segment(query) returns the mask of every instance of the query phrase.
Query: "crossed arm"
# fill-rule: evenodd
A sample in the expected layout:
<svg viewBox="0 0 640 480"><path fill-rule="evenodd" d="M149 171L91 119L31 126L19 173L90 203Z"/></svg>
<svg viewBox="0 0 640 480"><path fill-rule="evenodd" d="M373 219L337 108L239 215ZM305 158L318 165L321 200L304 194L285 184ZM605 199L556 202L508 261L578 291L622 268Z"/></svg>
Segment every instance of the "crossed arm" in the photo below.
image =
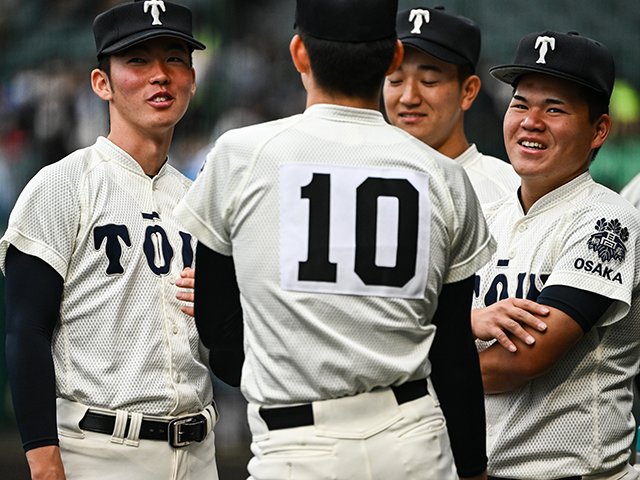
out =
<svg viewBox="0 0 640 480"><path fill-rule="evenodd" d="M484 340L499 339L495 344L480 353L480 362L485 394L491 394L508 392L520 387L549 371L582 336L593 327L613 302L612 299L595 293L567 286L555 285L544 289L538 298L539 303L512 298L506 299L484 308L472 310L472 330L475 337Z"/></svg>

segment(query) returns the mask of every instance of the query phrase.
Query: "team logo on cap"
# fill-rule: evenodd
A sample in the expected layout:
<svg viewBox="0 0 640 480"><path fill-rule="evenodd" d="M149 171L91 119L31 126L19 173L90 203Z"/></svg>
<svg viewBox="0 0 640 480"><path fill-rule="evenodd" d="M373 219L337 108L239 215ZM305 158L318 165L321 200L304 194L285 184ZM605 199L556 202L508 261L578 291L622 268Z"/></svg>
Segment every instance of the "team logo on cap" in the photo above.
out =
<svg viewBox="0 0 640 480"><path fill-rule="evenodd" d="M534 48L537 50L539 49L539 57L536 63L541 64L546 64L546 56L550 48L551 50L555 50L556 40L554 37L544 36L538 36L536 40Z"/></svg>
<svg viewBox="0 0 640 480"><path fill-rule="evenodd" d="M410 33L415 34L421 34L421 28L424 23L430 23L430 11L423 9L411 9L409 17L409 22L413 22L414 26Z"/></svg>
<svg viewBox="0 0 640 480"><path fill-rule="evenodd" d="M153 19L152 25L162 25L162 22L160 20L160 11L164 12L166 11L166 7L163 0L145 0L144 3L144 13L150 12Z"/></svg>
<svg viewBox="0 0 640 480"><path fill-rule="evenodd" d="M605 263L613 259L623 261L626 256L626 247L624 244L629 238L629 233L626 227L623 228L618 219L616 219L607 222L604 218L597 221L595 228L597 233L593 234L588 241L588 248L598 253L599 258Z"/></svg>

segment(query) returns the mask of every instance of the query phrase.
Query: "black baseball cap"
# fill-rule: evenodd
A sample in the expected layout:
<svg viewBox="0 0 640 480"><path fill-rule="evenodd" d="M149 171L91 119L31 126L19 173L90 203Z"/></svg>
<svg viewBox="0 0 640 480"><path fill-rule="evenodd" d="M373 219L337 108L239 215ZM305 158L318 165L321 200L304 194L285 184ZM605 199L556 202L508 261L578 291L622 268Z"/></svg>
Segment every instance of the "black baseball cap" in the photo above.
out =
<svg viewBox="0 0 640 480"><path fill-rule="evenodd" d="M479 28L473 21L466 17L447 12L441 7L428 8L424 7L415 7L398 12L396 26L399 40L405 45L414 47L445 62L459 65L468 64L475 69L479 59L481 44L481 33Z"/></svg>
<svg viewBox="0 0 640 480"><path fill-rule="evenodd" d="M385 39L396 36L395 19L398 4L398 0L296 0L295 27L304 33L319 39L340 42L367 42Z"/></svg>
<svg viewBox="0 0 640 480"><path fill-rule="evenodd" d="M495 66L490 69L490 74L497 79L513 86L524 73L542 73L572 81L604 95L609 99L613 89L615 78L615 69L613 57L607 47L601 43L581 35L576 32L561 33L548 31L527 34L520 40L513 64Z"/></svg>
<svg viewBox="0 0 640 480"><path fill-rule="evenodd" d="M94 20L93 27L96 46L98 56L113 54L123 50L131 46L155 37L168 36L182 39L195 49L202 50L207 47L194 38L192 32L192 14L190 10L183 6L161 0L133 0L135 1L120 4L98 15Z"/></svg>

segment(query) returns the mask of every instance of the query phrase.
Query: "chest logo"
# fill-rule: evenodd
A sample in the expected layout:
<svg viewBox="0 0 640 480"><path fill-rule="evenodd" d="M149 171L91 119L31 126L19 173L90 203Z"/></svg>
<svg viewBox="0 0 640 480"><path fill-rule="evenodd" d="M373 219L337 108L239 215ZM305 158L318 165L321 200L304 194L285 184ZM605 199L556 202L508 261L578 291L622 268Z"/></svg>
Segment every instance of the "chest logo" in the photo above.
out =
<svg viewBox="0 0 640 480"><path fill-rule="evenodd" d="M144 3L144 13L148 13L150 11L153 21L152 25L162 25L162 22L160 20L160 11L164 12L166 11L166 7L163 0L146 0Z"/></svg>
<svg viewBox="0 0 640 480"><path fill-rule="evenodd" d="M629 233L627 228L622 226L618 219L608 221L604 218L597 221L595 228L597 233L592 234L588 242L588 248L596 252L602 262L608 262L613 259L623 261L626 256L626 247L624 244L629 238Z"/></svg>
<svg viewBox="0 0 640 480"><path fill-rule="evenodd" d="M546 64L546 56L550 48L551 50L555 50L555 38L547 36L538 36L535 43L535 50L539 49L539 57L536 63L541 64Z"/></svg>
<svg viewBox="0 0 640 480"><path fill-rule="evenodd" d="M425 9L411 9L409 17L409 22L413 22L414 26L410 33L415 34L421 34L421 28L424 23L430 23L430 12Z"/></svg>

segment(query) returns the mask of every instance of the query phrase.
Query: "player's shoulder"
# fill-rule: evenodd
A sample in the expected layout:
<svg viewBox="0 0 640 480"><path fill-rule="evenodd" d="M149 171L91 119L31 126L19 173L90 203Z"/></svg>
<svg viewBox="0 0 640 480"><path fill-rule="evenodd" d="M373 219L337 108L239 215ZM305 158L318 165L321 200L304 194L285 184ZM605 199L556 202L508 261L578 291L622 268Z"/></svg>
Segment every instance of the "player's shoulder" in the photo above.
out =
<svg viewBox="0 0 640 480"><path fill-rule="evenodd" d="M294 125L302 119L302 115L298 114L289 117L263 122L228 130L224 133L216 140L215 145L219 148L231 148L240 146L244 149L251 148L255 148Z"/></svg>
<svg viewBox="0 0 640 480"><path fill-rule="evenodd" d="M626 227L633 231L640 231L640 211L618 193L606 186L596 182L589 178L586 189L582 190L575 200L569 205L571 217L594 221L619 221L622 227Z"/></svg>
<svg viewBox="0 0 640 480"><path fill-rule="evenodd" d="M640 173L635 176L624 186L620 192L620 195L631 203L637 208L640 208Z"/></svg>
<svg viewBox="0 0 640 480"><path fill-rule="evenodd" d="M72 186L76 186L80 184L83 177L93 164L100 161L99 155L93 146L90 146L76 150L65 157L42 168L33 176L29 183L34 184L44 183L49 185L49 188L54 189L58 188L57 184L61 182Z"/></svg>

